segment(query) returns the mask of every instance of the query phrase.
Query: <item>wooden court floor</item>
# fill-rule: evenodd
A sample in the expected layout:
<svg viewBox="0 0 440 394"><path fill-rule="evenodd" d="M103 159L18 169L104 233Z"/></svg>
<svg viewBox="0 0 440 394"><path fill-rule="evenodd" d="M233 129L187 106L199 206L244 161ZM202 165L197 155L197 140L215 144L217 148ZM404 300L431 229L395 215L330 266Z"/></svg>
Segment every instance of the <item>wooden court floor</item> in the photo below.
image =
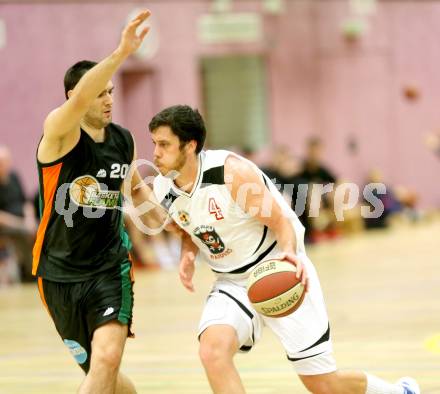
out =
<svg viewBox="0 0 440 394"><path fill-rule="evenodd" d="M392 381L404 375L411 375L418 380L424 394L440 393L440 220L434 220L412 226L404 226L392 231L376 232L309 248L309 253L319 272L329 311L336 358L340 369L354 369L365 370ZM199 267L195 278L196 294L187 293L180 285L176 271L136 272L135 330L136 338L128 341L122 368L135 382L139 393L186 394L210 393L209 387L198 359L195 333L203 301L210 288L212 276L207 267ZM40 301L35 287L30 285L0 289L0 394L32 393L47 394L74 393L82 377L81 372L62 343ZM236 360L248 393L306 393L288 362L280 345L269 330L265 330L262 340L249 354L236 356Z"/></svg>

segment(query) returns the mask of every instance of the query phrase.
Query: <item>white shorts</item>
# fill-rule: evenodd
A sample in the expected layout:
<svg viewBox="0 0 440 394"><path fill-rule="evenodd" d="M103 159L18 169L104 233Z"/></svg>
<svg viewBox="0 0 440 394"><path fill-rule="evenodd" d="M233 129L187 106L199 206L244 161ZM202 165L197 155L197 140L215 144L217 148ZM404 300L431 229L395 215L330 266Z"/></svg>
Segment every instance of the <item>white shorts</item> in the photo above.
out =
<svg viewBox="0 0 440 394"><path fill-rule="evenodd" d="M306 267L309 279L309 291L306 295L301 306L293 314L280 318L270 318L257 313L247 297L246 282L242 277L235 281L233 274L227 275L219 275L206 302L199 325L199 337L209 326L221 324L233 326L237 333L241 351L249 351L262 335L262 329L264 325L268 326L280 340L297 373L301 375L314 375L332 372L336 370L336 364L332 355L332 346L328 318L318 277L314 266L305 254L297 255Z"/></svg>

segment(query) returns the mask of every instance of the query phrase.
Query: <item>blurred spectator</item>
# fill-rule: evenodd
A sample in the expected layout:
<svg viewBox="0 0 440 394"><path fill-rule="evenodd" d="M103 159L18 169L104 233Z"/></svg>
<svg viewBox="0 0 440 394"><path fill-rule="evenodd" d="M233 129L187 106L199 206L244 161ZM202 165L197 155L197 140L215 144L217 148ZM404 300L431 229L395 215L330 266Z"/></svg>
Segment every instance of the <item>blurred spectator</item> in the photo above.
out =
<svg viewBox="0 0 440 394"><path fill-rule="evenodd" d="M320 185L324 186L328 184L336 182L336 178L332 173L325 165L322 161L323 144L319 138L313 137L307 143L306 157L303 163L303 170L297 175L309 185L306 212L303 223L306 228L306 241L312 242L316 242L324 239L337 237L338 233L333 207L332 193L327 193L323 195L320 204L319 215L316 217L310 217L310 209L312 196L312 192L314 185Z"/></svg>
<svg viewBox="0 0 440 394"><path fill-rule="evenodd" d="M383 176L380 170L374 169L368 174L367 183L383 183L386 187L386 194L378 194L377 191L373 191L373 195L383 203L384 210L381 216L377 218L364 218L366 229L384 228L390 225L392 220L396 221L402 219L413 221L419 218L417 206L418 197L416 193L403 186L395 187L395 188L390 185L383 182Z"/></svg>
<svg viewBox="0 0 440 394"><path fill-rule="evenodd" d="M342 220L340 219L336 221L336 227L343 236L358 234L363 231L365 227L363 218L362 217L361 205L358 199L357 200L353 207L350 193L350 189L346 189L344 184L353 184L347 180L338 180L335 186L335 190L341 187L346 190L342 198L339 196L334 198L334 210L340 214L342 214Z"/></svg>
<svg viewBox="0 0 440 394"><path fill-rule="evenodd" d="M38 225L41 219L40 212L40 194L38 190L37 190L34 195L31 202L33 206L34 212L34 217L37 224Z"/></svg>
<svg viewBox="0 0 440 394"><path fill-rule="evenodd" d="M266 167L262 167L261 169L275 185L282 185L286 184L286 177L285 179L286 171L286 165L283 166L283 162L287 160L289 156L289 149L285 146L276 146L271 150L270 155L269 163ZM280 193L284 188L281 186Z"/></svg>
<svg viewBox="0 0 440 394"><path fill-rule="evenodd" d="M0 283L5 284L10 282L14 282L20 279L23 281L32 281L31 268L32 270L32 247L35 230L35 222L33 219L33 209L31 204L27 203L20 180L16 173L11 170L11 156L8 148L4 146L0 146L0 264L1 268L0 275Z"/></svg>
<svg viewBox="0 0 440 394"><path fill-rule="evenodd" d="M301 168L300 161L291 153L287 147L283 146L278 146L272 149L269 165L261 169L279 189L288 203L290 204L292 209L296 212L300 220L303 222L306 216L305 205L307 197L307 191L305 187L308 182L300 176Z"/></svg>
<svg viewBox="0 0 440 394"><path fill-rule="evenodd" d="M323 163L322 160L323 144L319 138L314 137L310 139L307 144L307 150L305 159L303 163L303 168L300 176L304 179L313 184L324 184L333 183L336 181L336 177L332 173Z"/></svg>
<svg viewBox="0 0 440 394"><path fill-rule="evenodd" d="M167 270L173 269L177 267L180 259L180 237L174 233L169 232L164 230L158 234L153 236L147 235L137 228L131 219L129 215L125 215L124 219L126 228L133 246L131 252L134 265L139 268L154 269L160 268Z"/></svg>
<svg viewBox="0 0 440 394"><path fill-rule="evenodd" d="M421 214L418 206L418 202L419 198L417 193L403 186L396 186L394 190L398 200L403 208L403 212L408 219L413 220L417 220L421 218Z"/></svg>
<svg viewBox="0 0 440 394"><path fill-rule="evenodd" d="M427 147L440 157L440 134L431 133L426 136L425 143Z"/></svg>
<svg viewBox="0 0 440 394"><path fill-rule="evenodd" d="M375 218L364 218L366 230L367 229L384 228L388 226L388 220L390 216L394 213L399 212L402 208L393 191L391 187L385 184L386 188L386 194L378 194L377 190L372 190L373 196L381 201L384 207L384 211L379 217ZM366 184L371 183L383 183L383 176L380 170L376 169L371 170L367 177Z"/></svg>

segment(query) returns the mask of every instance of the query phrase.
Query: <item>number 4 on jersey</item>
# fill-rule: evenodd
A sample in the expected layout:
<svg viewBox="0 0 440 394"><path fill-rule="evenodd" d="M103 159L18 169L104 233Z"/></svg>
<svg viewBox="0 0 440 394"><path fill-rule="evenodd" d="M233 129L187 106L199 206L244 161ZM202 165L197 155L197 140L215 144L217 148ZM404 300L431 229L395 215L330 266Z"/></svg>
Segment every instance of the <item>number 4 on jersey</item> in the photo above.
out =
<svg viewBox="0 0 440 394"><path fill-rule="evenodd" d="M220 208L217 204L214 198L210 198L209 201L209 213L215 215L216 220L220 220L224 219L224 217Z"/></svg>

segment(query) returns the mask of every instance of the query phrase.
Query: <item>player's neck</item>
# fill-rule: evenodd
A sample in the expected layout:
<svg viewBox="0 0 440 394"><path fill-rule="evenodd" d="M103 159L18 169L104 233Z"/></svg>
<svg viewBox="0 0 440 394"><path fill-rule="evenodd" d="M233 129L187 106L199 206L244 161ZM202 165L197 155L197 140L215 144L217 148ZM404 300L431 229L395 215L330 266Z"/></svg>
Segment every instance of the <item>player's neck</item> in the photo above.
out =
<svg viewBox="0 0 440 394"><path fill-rule="evenodd" d="M82 120L80 125L83 130L97 143L104 142L105 136L105 128L97 128L92 125L84 120Z"/></svg>
<svg viewBox="0 0 440 394"><path fill-rule="evenodd" d="M197 175L199 171L199 162L198 155L195 155L188 157L186 162L184 166L179 171L180 174L174 181L176 185L182 190L186 192L190 192L193 188L194 184L197 179Z"/></svg>

